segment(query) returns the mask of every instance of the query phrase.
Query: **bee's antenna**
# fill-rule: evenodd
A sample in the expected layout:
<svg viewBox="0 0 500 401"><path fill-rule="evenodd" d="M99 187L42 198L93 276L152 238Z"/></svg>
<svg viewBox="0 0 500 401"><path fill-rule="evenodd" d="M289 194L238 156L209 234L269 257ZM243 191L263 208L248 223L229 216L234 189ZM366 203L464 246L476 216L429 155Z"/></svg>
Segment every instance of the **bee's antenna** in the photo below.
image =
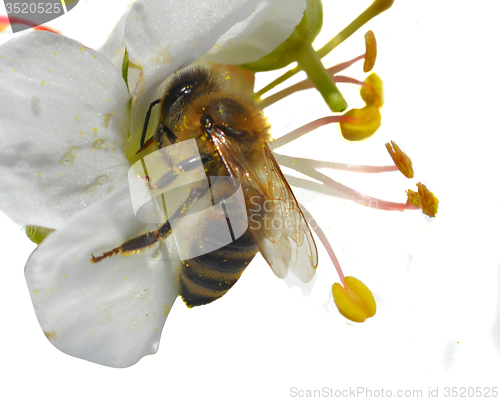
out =
<svg viewBox="0 0 500 401"><path fill-rule="evenodd" d="M145 143L145 139L149 122L152 110L153 107L160 102L160 99L156 99L158 100L153 101L149 106L146 116L142 133L140 145L140 150L138 151L142 151L144 148Z"/></svg>

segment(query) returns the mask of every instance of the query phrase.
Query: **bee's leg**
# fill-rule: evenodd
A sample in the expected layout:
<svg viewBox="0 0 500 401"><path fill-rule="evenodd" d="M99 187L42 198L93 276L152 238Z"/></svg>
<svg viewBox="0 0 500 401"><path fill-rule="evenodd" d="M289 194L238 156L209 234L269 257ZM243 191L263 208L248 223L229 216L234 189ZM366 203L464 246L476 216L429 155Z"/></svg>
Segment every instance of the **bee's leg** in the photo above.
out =
<svg viewBox="0 0 500 401"><path fill-rule="evenodd" d="M159 230L151 231L147 233L127 241L120 246L110 251L104 253L100 256L96 257L92 255L91 263L96 263L106 258L114 255L120 253L125 255L129 255L134 253L139 250L144 249L152 245L161 239L166 238L170 235L171 231L171 227L169 221L168 221L162 225Z"/></svg>
<svg viewBox="0 0 500 401"><path fill-rule="evenodd" d="M163 147L176 143L178 138L170 128L166 125L162 123L159 123L156 133L156 139L159 144ZM168 140L169 142L166 141Z"/></svg>
<svg viewBox="0 0 500 401"><path fill-rule="evenodd" d="M160 103L160 99L157 99L151 103L149 107L146 115L145 122L143 127L143 131L141 136L140 147L139 151L137 153L141 152L145 147L145 139L149 122L152 110L152 109L156 104Z"/></svg>
<svg viewBox="0 0 500 401"><path fill-rule="evenodd" d="M146 143L145 141L144 148L142 149L140 149L135 153L138 154L149 147L150 146L157 143L155 136L151 136Z"/></svg>
<svg viewBox="0 0 500 401"><path fill-rule="evenodd" d="M125 255L129 255L146 248L152 245L158 241L167 238L172 232L172 228L170 222L167 220L158 230L154 230L125 242L120 246L102 254L101 256L96 257L92 255L91 263L97 263L104 259L120 253ZM190 193L186 200L176 211L171 217L173 219L179 218L186 213L196 198L200 197L205 194L208 189L206 188L194 188Z"/></svg>
<svg viewBox="0 0 500 401"><path fill-rule="evenodd" d="M171 184L177 177L180 173L187 172L196 168L199 166L198 161L200 160L204 164L212 160L211 156L203 154L199 157L195 157L190 159L186 159L174 167L160 178L153 186L154 189L157 190L164 188Z"/></svg>

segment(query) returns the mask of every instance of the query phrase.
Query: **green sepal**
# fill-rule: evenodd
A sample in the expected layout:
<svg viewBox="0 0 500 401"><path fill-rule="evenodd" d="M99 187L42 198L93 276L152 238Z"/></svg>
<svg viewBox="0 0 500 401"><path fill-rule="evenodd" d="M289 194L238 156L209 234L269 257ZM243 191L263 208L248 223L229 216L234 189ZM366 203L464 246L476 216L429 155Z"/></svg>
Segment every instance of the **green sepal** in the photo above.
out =
<svg viewBox="0 0 500 401"><path fill-rule="evenodd" d="M290 37L269 54L254 62L241 65L241 67L257 72L274 70L282 68L298 60L297 54L301 49L303 42L312 43L322 29L323 21L323 10L321 0L306 0L307 5L302 19L293 32Z"/></svg>
<svg viewBox="0 0 500 401"><path fill-rule="evenodd" d="M37 226L26 226L25 230L26 234L31 241L38 245L51 233L55 230Z"/></svg>
<svg viewBox="0 0 500 401"><path fill-rule="evenodd" d="M128 88L128 76L129 62L129 58L127 49L125 49L124 56L122 63L122 76L127 86L127 90Z"/></svg>

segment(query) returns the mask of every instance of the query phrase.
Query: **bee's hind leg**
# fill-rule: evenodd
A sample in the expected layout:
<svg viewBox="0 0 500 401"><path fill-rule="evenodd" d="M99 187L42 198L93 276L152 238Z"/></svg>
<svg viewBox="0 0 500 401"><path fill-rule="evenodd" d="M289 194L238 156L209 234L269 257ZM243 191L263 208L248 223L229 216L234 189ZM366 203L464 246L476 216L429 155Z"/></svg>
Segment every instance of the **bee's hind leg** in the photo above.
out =
<svg viewBox="0 0 500 401"><path fill-rule="evenodd" d="M172 228L168 219L158 230L154 230L125 242L120 246L102 254L101 256L96 257L92 254L91 263L97 263L104 259L120 253L125 255L129 255L146 248L152 245L158 241L167 238L172 232ZM177 219L186 213L196 198L197 198L205 194L207 190L206 188L193 188L187 198L171 217L173 219Z"/></svg>
<svg viewBox="0 0 500 401"><path fill-rule="evenodd" d="M152 245L161 239L167 237L171 234L171 229L170 222L168 221L161 226L159 230L155 230L134 238L124 243L119 247L115 248L112 250L104 253L100 256L96 257L92 255L91 263L95 263L99 262L104 259L112 256L119 253L126 255L130 255L140 250L148 247Z"/></svg>

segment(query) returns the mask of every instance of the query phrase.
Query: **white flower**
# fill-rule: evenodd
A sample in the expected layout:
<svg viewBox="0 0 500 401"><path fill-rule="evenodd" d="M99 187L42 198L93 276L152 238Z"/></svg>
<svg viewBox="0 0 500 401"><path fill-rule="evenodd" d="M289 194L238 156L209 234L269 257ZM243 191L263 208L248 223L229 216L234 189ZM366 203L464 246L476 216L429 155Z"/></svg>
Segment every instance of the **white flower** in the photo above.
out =
<svg viewBox="0 0 500 401"><path fill-rule="evenodd" d="M175 266L179 258L170 240L160 244L166 251L152 258L153 248L129 258L115 257L91 265L90 255L111 249L142 232L157 229L155 225L142 223L134 217L127 182L129 159L138 142L137 128L144 121L144 111L161 83L173 72L189 65L212 49L220 37L222 42L212 53L212 60L219 54L236 62L237 46L246 51L241 62L251 61L271 51L289 35L300 20L306 1L223 0L179 2L175 0L135 1L128 15L124 30L124 37L131 61L143 69L134 97L134 114L136 122L130 130L128 105L129 94L120 74L106 57L65 37L45 32L35 32L10 41L0 47L0 135L2 145L0 149L0 208L17 223L57 229L32 254L26 267L26 277L39 323L49 340L63 352L104 365L122 367L136 363L142 356L156 352L165 319L178 294ZM260 41L258 24L267 37L266 48L254 45Z"/></svg>

